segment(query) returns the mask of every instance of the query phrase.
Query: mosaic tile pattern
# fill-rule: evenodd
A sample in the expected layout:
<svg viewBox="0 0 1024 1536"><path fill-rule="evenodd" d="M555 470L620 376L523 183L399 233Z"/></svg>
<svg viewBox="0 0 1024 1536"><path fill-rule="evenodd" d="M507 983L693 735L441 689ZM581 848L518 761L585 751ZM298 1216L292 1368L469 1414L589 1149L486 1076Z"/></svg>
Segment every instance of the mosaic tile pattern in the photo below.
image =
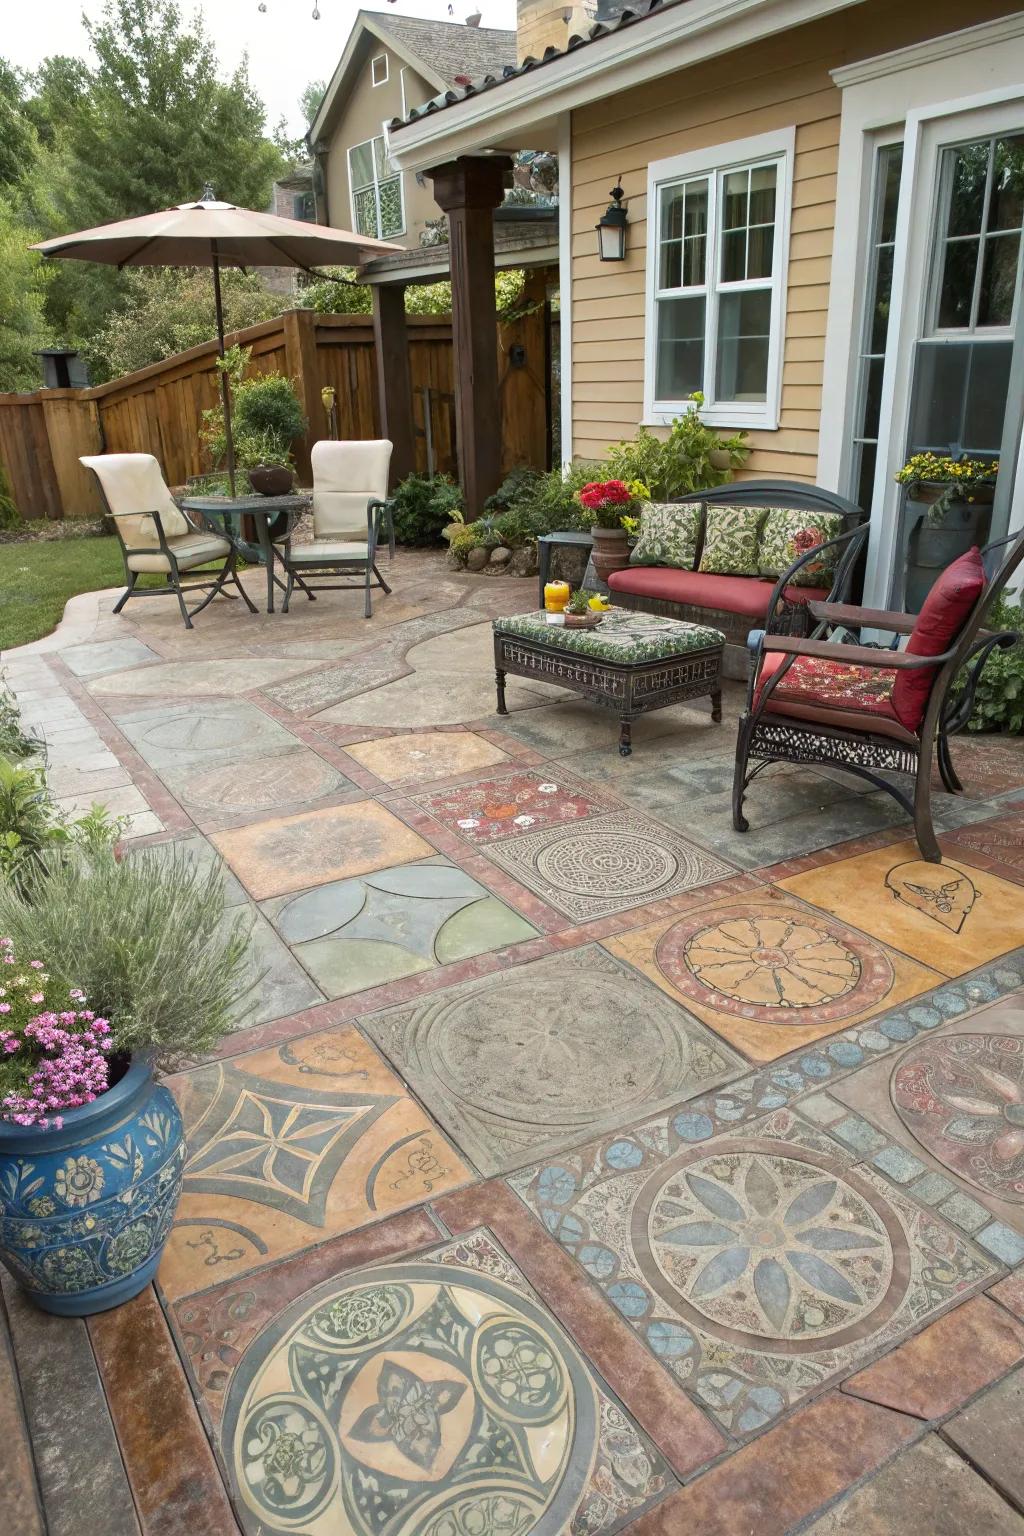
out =
<svg viewBox="0 0 1024 1536"><path fill-rule="evenodd" d="M576 1143L597 1127L641 1115L652 1106L684 1098L738 1074L740 1059L628 967L592 945L439 991L418 1002L366 1016L361 1023L471 1159L487 1174L518 1165L540 1149Z"/></svg>
<svg viewBox="0 0 1024 1536"><path fill-rule="evenodd" d="M536 770L520 770L509 773L495 774L431 794L414 797L419 806L469 843L485 846L533 831L538 832L598 815L610 808L575 779L562 775L551 777Z"/></svg>
<svg viewBox="0 0 1024 1536"><path fill-rule="evenodd" d="M177 1219L158 1275L162 1289L172 1297L195 1291L391 1213L463 1182L468 1175L458 1156L354 1027L343 1026L296 1042L181 1075L170 1081L182 1110L189 1153Z"/></svg>
<svg viewBox="0 0 1024 1536"><path fill-rule="evenodd" d="M223 1451L246 1536L282 1536L297 1529L318 1536L518 1536L541 1531L613 1533L676 1486L663 1461L487 1234L478 1232L413 1258L336 1277L287 1306L247 1349L231 1380L221 1430Z"/></svg>
<svg viewBox="0 0 1024 1536"><path fill-rule="evenodd" d="M651 1347L724 1428L741 1437L755 1431L825 1382L900 1337L992 1276L995 1265L936 1216L913 1203L830 1138L801 1124L790 1111L780 1110L731 1134L694 1147L679 1116L664 1117L512 1179L515 1188Z"/></svg>
<svg viewBox="0 0 1024 1536"><path fill-rule="evenodd" d="M592 817L581 824L562 826L486 846L487 856L554 909L579 922L625 912L735 874L733 867L652 821L624 812Z"/></svg>
<svg viewBox="0 0 1024 1536"><path fill-rule="evenodd" d="M536 937L536 929L451 862L439 858L321 886L297 896L277 899L265 908L300 961L329 996L343 996L442 965Z"/></svg>
<svg viewBox="0 0 1024 1536"><path fill-rule="evenodd" d="M730 898L700 907L679 919L664 920L605 941L607 947L643 971L692 1012L755 1060L771 1060L931 988L941 980L940 975L902 956L829 915L768 892L763 899Z"/></svg>

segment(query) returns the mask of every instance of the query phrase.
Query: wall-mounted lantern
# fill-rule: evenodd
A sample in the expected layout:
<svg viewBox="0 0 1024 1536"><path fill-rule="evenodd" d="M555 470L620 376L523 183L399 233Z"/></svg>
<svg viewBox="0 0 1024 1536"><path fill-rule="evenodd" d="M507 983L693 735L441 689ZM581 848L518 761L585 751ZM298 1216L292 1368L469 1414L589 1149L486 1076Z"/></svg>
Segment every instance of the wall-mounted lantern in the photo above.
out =
<svg viewBox="0 0 1024 1536"><path fill-rule="evenodd" d="M598 234L598 253L601 261L624 261L626 254L628 220L626 208L621 205L624 194L621 185L616 185L609 194L613 201L595 227Z"/></svg>

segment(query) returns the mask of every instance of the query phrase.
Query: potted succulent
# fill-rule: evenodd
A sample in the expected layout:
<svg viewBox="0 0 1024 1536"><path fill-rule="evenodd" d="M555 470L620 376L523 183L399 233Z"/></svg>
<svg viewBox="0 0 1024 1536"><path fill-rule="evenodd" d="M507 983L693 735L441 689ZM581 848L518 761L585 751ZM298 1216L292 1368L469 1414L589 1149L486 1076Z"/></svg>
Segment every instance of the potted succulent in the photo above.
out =
<svg viewBox="0 0 1024 1536"><path fill-rule="evenodd" d="M575 494L578 505L590 514L594 569L599 580L606 583L612 573L629 565L629 533L623 518L632 519L638 512L640 504L649 498L650 493L640 481L627 482L611 479L587 483Z"/></svg>
<svg viewBox="0 0 1024 1536"><path fill-rule="evenodd" d="M226 927L222 878L217 870L203 874L183 856L143 851L118 862L109 856L43 854L20 883L0 882L0 1260L43 1310L77 1317L108 1309L138 1293L154 1275L174 1217L186 1155L181 1119L171 1091L155 1079L156 1067L204 1054L239 1017L239 1003L255 979L244 974L249 939L242 923Z"/></svg>
<svg viewBox="0 0 1024 1536"><path fill-rule="evenodd" d="M597 595L588 589L581 588L572 593L564 610L564 623L567 628L592 628L601 622L603 608L593 607Z"/></svg>
<svg viewBox="0 0 1024 1536"><path fill-rule="evenodd" d="M982 544L987 536L999 462L927 453L913 454L894 478L906 488L910 515L907 566L906 599L911 610L919 608L939 572L975 544Z"/></svg>

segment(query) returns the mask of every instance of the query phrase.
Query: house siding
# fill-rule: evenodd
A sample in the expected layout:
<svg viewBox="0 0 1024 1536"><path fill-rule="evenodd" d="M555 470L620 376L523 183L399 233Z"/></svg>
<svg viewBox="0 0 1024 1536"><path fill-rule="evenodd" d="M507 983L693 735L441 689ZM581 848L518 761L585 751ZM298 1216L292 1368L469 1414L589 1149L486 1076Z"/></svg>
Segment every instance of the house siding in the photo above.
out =
<svg viewBox="0 0 1024 1536"><path fill-rule="evenodd" d="M647 223L646 190L649 162L795 126L795 151L780 421L777 431L753 430L748 437L753 450L744 473L815 481L816 475L831 261L833 247L841 97L828 72L847 63L1019 9L1016 5L973 1L969 20L958 0L916 0L898 10L887 0L870 3L694 69L656 80L575 112L572 117L572 196L573 456L600 458L610 442L633 435L643 417ZM629 200L629 248L626 263L616 269L598 261L594 228L619 178Z"/></svg>

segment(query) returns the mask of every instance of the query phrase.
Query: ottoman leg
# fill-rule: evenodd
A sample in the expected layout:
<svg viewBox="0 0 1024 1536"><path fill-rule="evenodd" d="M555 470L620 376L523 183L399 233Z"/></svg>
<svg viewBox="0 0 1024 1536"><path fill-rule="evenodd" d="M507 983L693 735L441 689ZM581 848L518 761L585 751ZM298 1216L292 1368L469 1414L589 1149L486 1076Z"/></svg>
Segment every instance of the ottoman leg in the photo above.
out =
<svg viewBox="0 0 1024 1536"><path fill-rule="evenodd" d="M506 672L498 668L495 673L495 677L497 693L497 713L500 715L508 715L509 712L506 705L505 696L505 686Z"/></svg>
<svg viewBox="0 0 1024 1536"><path fill-rule="evenodd" d="M711 716L713 723L721 723L722 719L722 695L720 687L711 693L711 701L712 707Z"/></svg>
<svg viewBox="0 0 1024 1536"><path fill-rule="evenodd" d="M619 752L621 756L628 756L632 754L631 733L631 722L628 718L623 718L620 723Z"/></svg>

